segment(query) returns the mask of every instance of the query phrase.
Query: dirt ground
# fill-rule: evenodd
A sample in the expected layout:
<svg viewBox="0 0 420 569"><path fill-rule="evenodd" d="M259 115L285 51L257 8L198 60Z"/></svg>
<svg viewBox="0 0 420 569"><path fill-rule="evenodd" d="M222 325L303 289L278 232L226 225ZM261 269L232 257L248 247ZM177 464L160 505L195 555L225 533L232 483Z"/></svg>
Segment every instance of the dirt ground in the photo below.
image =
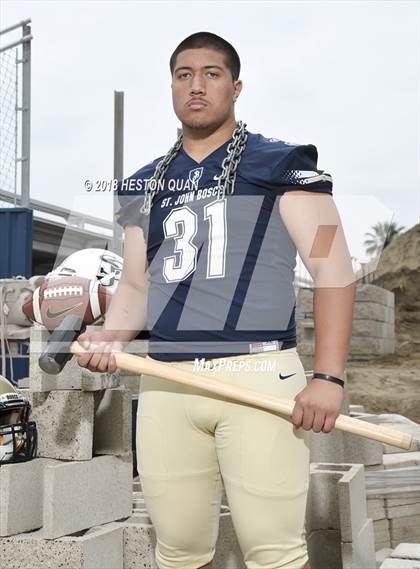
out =
<svg viewBox="0 0 420 569"><path fill-rule="evenodd" d="M349 362L346 368L347 374L350 403L364 405L366 411L374 413L400 413L420 424L420 223L393 241L383 252L374 275L373 283L395 293L395 323L396 345L395 353L369 362Z"/></svg>
<svg viewBox="0 0 420 569"><path fill-rule="evenodd" d="M396 413L401 414L420 424L420 356L409 358L403 356L393 355L381 358L375 364L362 362L349 363L347 367L347 375L349 399L351 404L360 404L364 406L366 412L377 413Z"/></svg>

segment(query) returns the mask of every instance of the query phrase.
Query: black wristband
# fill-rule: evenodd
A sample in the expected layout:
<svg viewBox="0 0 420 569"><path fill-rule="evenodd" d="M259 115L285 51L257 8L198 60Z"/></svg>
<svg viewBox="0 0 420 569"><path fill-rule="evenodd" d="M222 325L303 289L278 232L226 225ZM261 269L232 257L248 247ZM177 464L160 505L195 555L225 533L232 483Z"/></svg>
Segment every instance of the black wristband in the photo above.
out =
<svg viewBox="0 0 420 569"><path fill-rule="evenodd" d="M334 376L322 373L316 372L313 375L313 379L318 378L316 379L321 379L333 382L338 384L342 387L344 387L344 381Z"/></svg>

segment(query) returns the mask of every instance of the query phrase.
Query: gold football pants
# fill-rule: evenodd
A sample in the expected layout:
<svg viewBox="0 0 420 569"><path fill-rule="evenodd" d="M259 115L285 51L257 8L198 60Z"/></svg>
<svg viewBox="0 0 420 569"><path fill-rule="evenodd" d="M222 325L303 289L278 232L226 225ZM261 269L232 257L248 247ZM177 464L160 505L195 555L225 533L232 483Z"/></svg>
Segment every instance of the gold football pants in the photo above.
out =
<svg viewBox="0 0 420 569"><path fill-rule="evenodd" d="M157 542L155 553L159 569L196 569L209 562L214 556L219 524L220 507L224 485L234 527L247 569L301 569L308 560L305 526L305 514L309 481L309 431L294 428L290 418L273 412L160 378L143 375L141 379L137 420L137 452L138 470L147 509L156 532ZM303 367L296 348L208 360L211 369L198 371L193 361L172 362L168 365L202 374L217 380L292 400L307 384Z"/></svg>

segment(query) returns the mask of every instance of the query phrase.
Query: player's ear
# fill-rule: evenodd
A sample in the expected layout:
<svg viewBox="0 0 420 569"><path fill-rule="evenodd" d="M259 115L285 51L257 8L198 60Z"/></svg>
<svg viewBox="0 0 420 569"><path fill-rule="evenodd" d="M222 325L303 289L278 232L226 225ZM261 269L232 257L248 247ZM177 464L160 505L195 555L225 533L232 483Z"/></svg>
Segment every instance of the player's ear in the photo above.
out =
<svg viewBox="0 0 420 569"><path fill-rule="evenodd" d="M234 91L233 100L236 101L238 97L241 92L243 84L241 80L238 80L234 82Z"/></svg>

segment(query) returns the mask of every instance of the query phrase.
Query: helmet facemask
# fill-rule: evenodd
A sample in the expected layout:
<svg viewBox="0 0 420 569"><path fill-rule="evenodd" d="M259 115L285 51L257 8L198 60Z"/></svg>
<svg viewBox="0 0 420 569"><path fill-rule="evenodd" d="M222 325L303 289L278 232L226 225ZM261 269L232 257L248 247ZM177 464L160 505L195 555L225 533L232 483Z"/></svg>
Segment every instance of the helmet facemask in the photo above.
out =
<svg viewBox="0 0 420 569"><path fill-rule="evenodd" d="M0 465L27 461L32 459L36 456L37 444L37 434L36 423L33 421L29 421L30 404L24 397L17 393L11 384L1 377L2 387L0 391ZM5 387L10 386L10 388L6 391Z"/></svg>

